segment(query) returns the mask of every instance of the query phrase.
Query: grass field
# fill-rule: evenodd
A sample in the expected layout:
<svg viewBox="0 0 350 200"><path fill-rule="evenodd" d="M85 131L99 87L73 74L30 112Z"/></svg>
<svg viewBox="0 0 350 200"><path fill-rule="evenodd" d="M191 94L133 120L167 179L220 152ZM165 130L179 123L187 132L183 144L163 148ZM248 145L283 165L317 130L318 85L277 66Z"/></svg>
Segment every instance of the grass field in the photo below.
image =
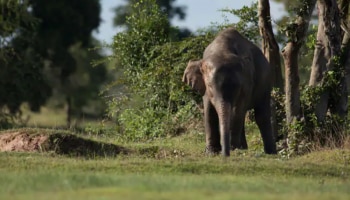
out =
<svg viewBox="0 0 350 200"><path fill-rule="evenodd" d="M27 200L48 199L140 199L280 199L350 199L350 149L324 150L289 159L285 159L280 156L269 156L256 149L233 152L230 158L224 160L219 156L207 156L203 153L204 145L204 135L189 134L176 137L152 141L145 143L121 143L121 145L131 150L129 154L125 154L114 157L77 157L58 155L52 152L34 153L4 152L0 153L0 200L23 199ZM113 138L109 138L110 142L114 142Z"/></svg>

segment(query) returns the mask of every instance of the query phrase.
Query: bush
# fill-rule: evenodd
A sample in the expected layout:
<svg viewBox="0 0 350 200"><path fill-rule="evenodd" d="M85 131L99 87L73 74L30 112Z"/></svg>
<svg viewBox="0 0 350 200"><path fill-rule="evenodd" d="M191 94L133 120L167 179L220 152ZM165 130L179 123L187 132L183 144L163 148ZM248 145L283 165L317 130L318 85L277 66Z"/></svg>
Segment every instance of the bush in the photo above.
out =
<svg viewBox="0 0 350 200"><path fill-rule="evenodd" d="M201 97L193 92L189 92L190 89L181 82L182 75L188 61L195 58L200 58L205 48L214 37L211 33L189 38L182 41L171 41L171 36L167 17L159 9L154 0L145 0L133 5L133 13L127 20L129 30L117 34L114 39L114 55L118 62L117 67L123 70L123 75L117 82L124 85L125 89L123 95L113 99L109 102L109 110L111 115L116 115L119 128L125 138L131 140L145 140L170 135L177 134L184 130L186 123L192 119L200 116L197 104L201 101Z"/></svg>
<svg viewBox="0 0 350 200"><path fill-rule="evenodd" d="M163 120L167 114L162 110L156 110L148 108L142 109L144 110L138 109L134 109L130 108L123 111L119 117L119 121L123 126L123 132L126 133L125 138L131 140L136 141L145 139L154 138L160 137L165 135L166 131L165 130L165 126Z"/></svg>
<svg viewBox="0 0 350 200"><path fill-rule="evenodd" d="M277 118L280 132L283 136L284 140L280 141L282 148L281 153L289 157L289 156L300 155L311 151L315 149L327 147L341 147L345 139L349 134L347 131L348 127L346 120L329 112L324 121L318 121L315 112L315 106L319 100L320 95L326 87L322 86L313 87L305 86L301 89L301 100L302 118L293 122L289 125L285 123L284 96L282 94L273 92L272 96L276 102Z"/></svg>

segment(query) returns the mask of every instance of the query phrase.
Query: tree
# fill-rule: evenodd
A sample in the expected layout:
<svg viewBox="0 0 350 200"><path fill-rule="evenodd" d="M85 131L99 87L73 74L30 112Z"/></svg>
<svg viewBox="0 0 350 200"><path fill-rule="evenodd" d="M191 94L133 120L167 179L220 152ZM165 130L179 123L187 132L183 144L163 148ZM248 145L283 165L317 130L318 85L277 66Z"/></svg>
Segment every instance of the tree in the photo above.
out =
<svg viewBox="0 0 350 200"><path fill-rule="evenodd" d="M259 31L258 18L258 11L257 13L258 3L256 2L254 3L253 3L249 6L243 6L242 8L238 9L225 9L221 10L225 13L229 13L232 14L240 19L237 23L231 24L233 23L227 22L230 23L223 26L233 26L243 35L258 46L260 43Z"/></svg>
<svg viewBox="0 0 350 200"><path fill-rule="evenodd" d="M59 96L63 96L62 93L66 97L66 101L70 103L66 105L68 106L67 125L71 125L72 118L74 117L78 119L82 117L86 118L93 117L98 117L102 116L105 109L103 101L99 96L102 85L107 81L107 72L106 67L104 63L93 66L93 63L102 59L103 57L100 52L94 49L96 46L101 45L95 40L89 44L88 48L82 48L81 43L78 43L70 47L69 52L72 56L75 62L76 70L68 76L66 81L58 88L55 89L58 90ZM86 109L88 105L90 109Z"/></svg>
<svg viewBox="0 0 350 200"><path fill-rule="evenodd" d="M174 4L176 0L156 0L156 2L162 12L166 15L169 22L168 27L165 28L171 29L171 36L176 39L179 38L183 38L187 37L191 34L190 30L186 28L174 29L171 25L170 21L176 17L180 20L184 20L186 16L185 9L187 8L184 6L175 6ZM115 12L116 14L114 18L114 25L128 29L131 28L128 26L130 26L127 22L127 18L136 12L133 6L134 5L138 3L144 3L143 1L133 0L124 0L126 3L115 8Z"/></svg>
<svg viewBox="0 0 350 200"><path fill-rule="evenodd" d="M82 90L76 90L76 85L71 80L71 75L78 69L77 62L70 51L73 46L78 44L81 46L81 50L85 51L92 45L92 31L98 27L100 22L100 15L101 9L99 0L91 0L87 1L83 0L70 1L68 0L52 1L48 2L44 0L29 0L32 15L41 20L37 28L34 40L35 44L32 48L42 56L45 60L46 66L51 70L47 70L48 73L51 73L51 77L58 78L58 81L51 81L53 87L65 96L67 107L67 125L70 126L73 102L74 102L73 98Z"/></svg>
<svg viewBox="0 0 350 200"><path fill-rule="evenodd" d="M271 22L270 7L268 0L259 0L258 5L259 26L260 34L262 37L262 50L265 56L269 62L273 70L272 76L273 80L272 82L274 87L279 89L279 92L283 92L283 83L281 67L281 63L279 47L274 35ZM271 121L273 129L273 134L276 140L278 137L278 125L282 122L277 122L276 105L276 100L272 97L271 106Z"/></svg>
<svg viewBox="0 0 350 200"><path fill-rule="evenodd" d="M292 123L295 119L297 120L301 118L300 96L299 85L299 76L298 55L301 48L304 43L309 25L310 19L316 3L316 0L304 0L300 3L302 4L296 17L295 21L287 26L285 32L288 40L285 46L282 51L282 55L284 59L285 71L285 82L286 104L285 102L286 110L286 120L288 124Z"/></svg>
<svg viewBox="0 0 350 200"><path fill-rule="evenodd" d="M304 45L302 45L299 51L298 62L298 68L300 81L299 81L302 86L308 83L310 75L310 64L313 58L314 44L316 36L317 28L317 13L312 11L311 17L310 24L307 31L307 37L305 38ZM303 1L274 0L273 1L281 3L284 7L285 11L284 15L279 18L272 21L275 25L274 27L276 31L275 33L275 37L280 47L284 47L288 40L288 38L285 33L286 28L289 24L293 23L293 20L300 10Z"/></svg>
<svg viewBox="0 0 350 200"><path fill-rule="evenodd" d="M349 17L349 6L350 2L347 0L341 0L339 4L339 6L341 21L342 44L341 48L343 52L342 54L342 58L345 58L341 61L344 63L346 82L347 82L347 88L349 91L350 87L350 39L349 22L350 18Z"/></svg>
<svg viewBox="0 0 350 200"><path fill-rule="evenodd" d="M210 33L196 37L187 38L180 41L171 41L171 33L167 27L169 27L169 21L167 16L159 8L155 0L145 0L132 6L135 11L127 19L127 24L131 28L117 34L114 38L113 46L114 50L114 55L118 64L114 66L122 70L123 74L117 81L125 86L123 95L115 98L109 103L109 108L111 115L117 113L116 118L123 137L134 140L150 139L170 134L180 134L184 129L184 123L191 123L189 119L193 118L198 116L198 109L191 97L199 100L201 97L188 92L181 82L181 77L188 61L189 60L201 56L204 49L215 36Z"/></svg>
<svg viewBox="0 0 350 200"><path fill-rule="evenodd" d="M262 50L264 54L268 60L273 70L273 86L283 91L283 83L281 67L281 63L279 47L274 35L271 22L270 8L269 1L267 0L259 0L259 5L258 9L259 15L259 24L260 34L262 37Z"/></svg>
<svg viewBox="0 0 350 200"><path fill-rule="evenodd" d="M29 10L29 5L21 1L9 0L9 1L0 1L0 89L0 128L7 128L13 123L15 119L20 117L20 107L22 103L27 102L29 105L32 111L38 111L41 105L43 105L51 94L51 90L43 74L43 60L41 56L30 47L35 45L34 39L34 35L35 30L38 26L38 19L32 16Z"/></svg>
<svg viewBox="0 0 350 200"><path fill-rule="evenodd" d="M311 34L305 36L308 30L309 24L311 18L317 20L314 16L313 11L316 1L312 0L298 2L294 1L282 1L288 4L296 4L298 9L291 9L297 13L296 20L283 28L288 40L286 46L282 52L285 64L286 92L286 107L288 138L288 151L291 153L295 152L300 153L315 139L322 144L327 144L327 141L332 141L336 144L341 144L341 137L344 132L347 112L347 87L345 79L345 71L346 67L349 62L349 41L347 24L348 24L349 1L345 0L338 3L334 0L318 0L318 19L314 25L318 28L316 37ZM305 49L315 49L313 58L309 86L304 86L303 90L299 90L299 64L298 53ZM309 39L305 46L305 39ZM310 47L315 44L316 43L315 47ZM300 98L300 91L302 94Z"/></svg>
<svg viewBox="0 0 350 200"><path fill-rule="evenodd" d="M340 15L337 2L334 0L319 0L317 5L319 14L317 40L312 68L309 85L312 86L320 85L327 88L320 94L320 98L315 110L316 118L321 122L325 120L327 110L329 107L332 114L336 114L343 118L346 116L347 110L347 101L345 100L341 101L341 98L334 96L332 91L337 91L342 98L347 98L345 77L341 74L344 74L344 70L342 66L345 63L340 63L341 51L341 38L340 19ZM334 78L338 79L339 84L333 84L327 87L330 82L335 82ZM334 71L334 75L339 72L339 77L332 76Z"/></svg>
<svg viewBox="0 0 350 200"><path fill-rule="evenodd" d="M170 20L177 16L180 20L184 20L186 16L184 10L187 9L183 6L174 6L174 4L176 0L157 0L156 2L157 4L160 8L166 15L169 21ZM123 0L128 3L121 5L115 8L115 11L116 15L114 18L114 25L117 26L130 26L125 22L127 21L127 17L131 15L134 12L132 6L133 5L140 1L134 0Z"/></svg>

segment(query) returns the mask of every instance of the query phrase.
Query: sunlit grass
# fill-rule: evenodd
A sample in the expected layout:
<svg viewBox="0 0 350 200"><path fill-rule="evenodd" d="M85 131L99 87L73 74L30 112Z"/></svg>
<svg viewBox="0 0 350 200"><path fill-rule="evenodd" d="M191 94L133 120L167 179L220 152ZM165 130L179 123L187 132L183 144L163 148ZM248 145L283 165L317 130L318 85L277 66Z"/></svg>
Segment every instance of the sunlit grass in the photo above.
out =
<svg viewBox="0 0 350 200"><path fill-rule="evenodd" d="M86 127L75 134L84 137L120 145L130 150L128 154L122 154L115 157L100 156L92 157L79 157L58 155L53 152L35 153L0 153L0 199L21 199L26 200L49 199L73 199L77 200L98 199L243 199L350 199L350 149L323 149L301 156L288 159L279 155L267 155L263 153L260 135L254 124L249 124L246 129L249 146L249 150L244 150L233 151L229 159L224 159L220 156L208 156L204 153L205 137L201 132L188 133L178 136L138 142L132 142L118 138L119 134L112 129L108 132L98 133L99 125L90 124L91 132ZM33 134L72 133L68 130L29 128L1 131L0 133L21 131ZM50 124L58 124L51 119L45 122L45 118L50 118L50 112L55 117L54 111L49 111L46 117L40 116L32 117L46 127Z"/></svg>
<svg viewBox="0 0 350 200"><path fill-rule="evenodd" d="M64 109L49 109L45 107L41 107L40 112L31 112L26 106L22 106L23 113L23 117L28 119L28 121L27 125L33 127L64 127L67 125L66 120L66 113Z"/></svg>
<svg viewBox="0 0 350 200"><path fill-rule="evenodd" d="M51 108L45 107L41 107L40 112L34 112L30 111L28 107L24 104L21 108L23 113L22 119L27 122L25 124L27 127L40 128L67 129L67 115L66 110L62 108L58 109ZM83 117L79 119L73 118L71 122L71 129L83 129L87 132L92 131L103 128L109 127L113 127L112 122L108 121L104 121L101 119L89 119Z"/></svg>
<svg viewBox="0 0 350 200"><path fill-rule="evenodd" d="M36 186L36 191L30 190L18 190L14 189L6 195L1 195L5 198L18 199L104 199L113 199L117 198L130 199L191 199L195 198L204 199L309 199L327 199L331 198L340 199L346 199L349 197L348 184L344 184L335 180L328 180L324 182L311 179L299 178L271 177L254 176L210 175L189 175L185 176L181 175L146 175L142 174L138 175L132 174L105 174L97 173L93 175L87 174L79 174L71 175L67 174L59 175L55 175L29 176L24 183ZM46 177L56 181L49 182L45 181ZM47 183L41 186L42 181Z"/></svg>
<svg viewBox="0 0 350 200"><path fill-rule="evenodd" d="M224 159L220 156L206 156L203 152L203 135L185 135L177 137L140 143L123 144L133 150L130 154L113 157L100 157L92 158L59 156L52 153L0 153L0 199L114 199L118 197L126 199L230 199L348 199L350 195L350 182L349 178L350 166L350 150L342 149L320 151L287 160L277 155L273 156L266 155L254 150L233 152L230 158Z"/></svg>

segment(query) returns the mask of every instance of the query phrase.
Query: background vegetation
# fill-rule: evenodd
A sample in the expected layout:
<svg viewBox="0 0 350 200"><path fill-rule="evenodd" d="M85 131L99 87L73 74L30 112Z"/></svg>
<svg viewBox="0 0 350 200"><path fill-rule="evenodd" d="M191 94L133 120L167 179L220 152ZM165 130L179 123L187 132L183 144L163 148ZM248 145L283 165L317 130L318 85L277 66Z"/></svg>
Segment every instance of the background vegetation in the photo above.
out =
<svg viewBox="0 0 350 200"><path fill-rule="evenodd" d="M185 39L174 37L178 31L170 26L168 15L164 15L154 1L142 1L128 6L130 14L123 22L127 29L123 32L117 34L114 39L114 57L117 61L116 67L124 73L117 84L124 86L124 94L110 101L110 116L116 117L121 136L133 140L147 140L170 135L176 135L182 132L190 131L194 126L187 122L200 122L200 97L183 86L180 81L187 62L192 59L200 58L204 49L214 37L216 33L227 26L232 26L230 22L210 27ZM284 95L281 86L279 92L274 92L276 114L279 131L280 146L287 155L300 154L309 151L314 144L321 145L341 145L348 134L347 129L346 117L333 113L324 120L319 119L315 111L323 91L330 90L340 84L341 76L331 78L316 87L311 87L305 84L308 80L310 71L306 63L311 63L314 48L316 44L315 33L316 28L311 28L304 32L310 35L295 43L300 46L300 55L296 55L297 62L294 68L301 67L300 76L289 78L295 81L302 77L301 84L295 90L294 99L299 99L298 110L293 114L297 116L293 122L285 119L289 116L287 107L290 103ZM259 45L258 3L254 3L237 10L226 9L222 12L239 17L240 21L233 25L249 39ZM292 25L297 27L297 23L292 22L295 18L288 20L284 18L275 24L278 31L275 36L280 45L291 43L293 31L297 31ZM288 10L289 16L306 12L304 6L310 4L293 4L293 9ZM328 74L338 74L329 70ZM285 57L285 60L294 58ZM310 27L316 27L312 23ZM335 99L329 102L339 101ZM281 57L279 53L275 56Z"/></svg>
<svg viewBox="0 0 350 200"><path fill-rule="evenodd" d="M316 36L319 20L316 12L312 12L304 40L297 42L301 45L297 57L297 89L300 94L298 116L292 123L287 121L285 87L275 86L280 89L273 91L276 124L279 131L278 139L279 155L263 155L262 141L250 112L246 128L249 151L234 151L232 156L225 160L218 156L204 155L205 139L202 121L201 97L180 81L188 60L201 58L204 49L223 28L233 25L244 35L264 50L267 46L261 45L261 6L262 0L239 9L226 8L221 11L226 15L235 15L240 19L236 24L226 21L192 33L186 28L173 27L172 19L186 19L185 6L177 5L175 0L125 0L123 5L115 8L115 24L124 30L116 34L112 44L108 45L113 55L107 56L102 53L102 45L91 34L100 24L101 5L99 0L53 1L33 0L24 1L12 0L0 1L0 130L0 135L23 133L25 137L49 136L51 145L48 150L37 144L36 152L0 152L0 199L114 199L121 196L125 199L168 199L189 198L212 199L294 199L298 198L317 199L349 199L350 141L347 116L341 116L329 111L324 120L320 121L314 110L324 91L335 91L345 74L343 68L339 71L328 70L324 74L326 78L316 87L308 86L314 53L318 46ZM267 20L273 26L274 36L280 49L295 39L298 23L295 19L306 11L304 6L317 1L290 1L278 0L286 7L287 15L276 21ZM348 9L342 9L342 26L347 24ZM348 1L338 1L342 8L349 8ZM116 146L121 147L123 153L109 151ZM9 144L7 139L0 141L0 149ZM282 58L278 49L276 57Z"/></svg>
<svg viewBox="0 0 350 200"><path fill-rule="evenodd" d="M48 103L52 109L65 107L67 114L66 126L71 127L71 118L74 116L78 118L85 114L90 115L100 115L105 108L101 100L97 98L102 84L107 81L107 70L105 64L95 69L90 63L94 60L102 58L102 54L97 51L88 50L99 45L97 41L92 37L92 31L98 27L100 22L100 2L96 0L76 2L65 1L46 3L39 0L22 1L11 0L0 2L0 26L1 78L0 90L1 128L7 128L16 121L21 122L21 106L26 102L32 111L39 112L41 107ZM101 105L100 107L94 105Z"/></svg>
<svg viewBox="0 0 350 200"><path fill-rule="evenodd" d="M103 119L96 130L89 124L85 127L87 131L105 132L106 123L113 126L108 131L113 130L118 136L130 141L139 141L177 135L196 130L203 130L201 120L201 96L191 91L180 81L188 60L200 58L204 49L221 29L232 25L253 42L260 46L260 8L257 2L239 9L222 9L224 14L237 16L240 20L234 24L228 21L223 24L215 24L194 34L185 28L180 29L171 25L171 21L174 17L184 21L186 15L184 6L175 5L175 1L126 1L124 5L115 8L116 15L114 21L116 26L124 27L124 31L117 33L110 47L114 52L110 57L104 57L97 47L101 44L90 35L100 24L100 2L95 0L80 6L79 2L73 3L66 2L43 4L39 0L23 1L1 1L1 59L3 71L0 85L1 101L1 128L8 128L15 125L38 124L32 121L37 115L31 113L32 120L22 113L35 112L60 109L56 113L64 111L66 115L65 123L59 122L60 126L78 128L80 122L86 122L90 119ZM300 53L297 57L299 68L297 76L290 80L300 80L295 99L299 100L300 107L293 124L285 119L290 119L288 95L284 96L282 86L277 86L280 92L274 92L277 125L279 129L278 138L282 139L281 146L294 147L286 151L301 153L308 149L315 139L325 145L329 138L338 140L339 146L347 135L346 116L328 115L323 121L314 113L323 91L331 90L338 85L345 69L336 73L330 71L321 85L317 87L307 86L316 40L317 22L312 22L307 32L309 36L300 41ZM288 16L305 14L304 4L280 1L286 5L287 15L276 22L269 21L275 28L275 37L281 47L290 42L298 24ZM52 15L61 10L67 10L64 14ZM310 13L311 17L317 21L316 13ZM334 99L330 103L329 107L338 100ZM348 4L340 3L345 9ZM341 15L344 22L348 17ZM277 75L282 77L281 72L276 71Z"/></svg>

